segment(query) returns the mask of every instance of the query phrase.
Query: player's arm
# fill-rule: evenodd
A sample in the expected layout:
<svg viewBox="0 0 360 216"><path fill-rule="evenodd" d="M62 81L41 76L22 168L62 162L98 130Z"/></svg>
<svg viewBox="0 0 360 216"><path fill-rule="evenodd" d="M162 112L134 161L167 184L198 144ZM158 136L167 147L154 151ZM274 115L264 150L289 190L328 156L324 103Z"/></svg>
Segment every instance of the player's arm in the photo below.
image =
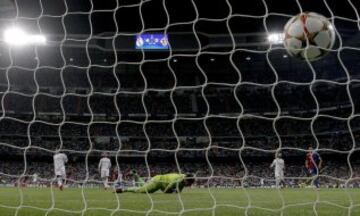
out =
<svg viewBox="0 0 360 216"><path fill-rule="evenodd" d="M319 154L319 162L318 169L321 169L323 164L323 161L321 157L320 156Z"/></svg>
<svg viewBox="0 0 360 216"><path fill-rule="evenodd" d="M283 170L285 170L286 166L284 159L283 162Z"/></svg>
<svg viewBox="0 0 360 216"><path fill-rule="evenodd" d="M68 162L68 158L66 154L64 154L64 162L67 163Z"/></svg>
<svg viewBox="0 0 360 216"><path fill-rule="evenodd" d="M98 167L99 173L101 171L102 159L99 161Z"/></svg>
<svg viewBox="0 0 360 216"><path fill-rule="evenodd" d="M177 178L172 181L171 182L164 190L163 192L166 193L171 193L177 190L181 183L182 179L178 178Z"/></svg>
<svg viewBox="0 0 360 216"><path fill-rule="evenodd" d="M178 182L177 181L175 182L173 182L168 185L163 192L166 193L171 193L177 190L177 187L176 189Z"/></svg>
<svg viewBox="0 0 360 216"><path fill-rule="evenodd" d="M270 166L270 168L274 167L275 163L275 161L274 159Z"/></svg>

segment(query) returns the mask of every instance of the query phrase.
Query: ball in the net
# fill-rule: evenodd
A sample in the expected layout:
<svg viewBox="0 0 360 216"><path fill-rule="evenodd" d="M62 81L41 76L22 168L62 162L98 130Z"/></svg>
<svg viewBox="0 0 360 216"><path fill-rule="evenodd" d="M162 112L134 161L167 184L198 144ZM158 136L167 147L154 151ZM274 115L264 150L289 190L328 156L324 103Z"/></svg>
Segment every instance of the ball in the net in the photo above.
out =
<svg viewBox="0 0 360 216"><path fill-rule="evenodd" d="M330 21L325 17L317 13L311 12L304 12L293 17L289 20L285 26L284 31L284 45L288 53L292 56L301 59L305 60L314 61L319 59L323 57L333 48L335 41L335 34L334 27Z"/></svg>

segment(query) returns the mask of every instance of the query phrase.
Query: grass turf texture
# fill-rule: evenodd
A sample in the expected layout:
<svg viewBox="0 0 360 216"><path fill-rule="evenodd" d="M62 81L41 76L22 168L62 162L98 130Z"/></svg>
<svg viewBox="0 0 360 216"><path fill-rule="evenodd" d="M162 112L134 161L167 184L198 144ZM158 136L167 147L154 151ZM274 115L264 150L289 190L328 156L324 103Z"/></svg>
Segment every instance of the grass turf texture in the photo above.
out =
<svg viewBox="0 0 360 216"><path fill-rule="evenodd" d="M318 195L313 189L284 189L280 191L273 189L245 189L221 189L211 188L211 195L208 189L185 189L181 195L181 203L177 194L169 194L157 193L149 195L145 194L134 194L130 193L114 195L110 190L105 191L101 189L84 189L82 194L81 189L67 189L61 192L54 188L54 199L52 201L51 190L47 188L40 189L32 188L0 188L0 216L15 215L20 215L33 216L37 215L62 216L84 215L88 216L107 215L145 215L148 213L152 216L157 215L162 216L169 215L173 215L198 216L218 215L251 215L255 216L262 215L281 215L281 211L286 215L315 215L315 209L319 215L350 215L360 215L360 189L350 189L346 191L343 189L321 189ZM314 205L314 203L318 198L319 202ZM20 204L22 208L17 208ZM181 211L183 207L185 211ZM352 208L347 208L352 205Z"/></svg>

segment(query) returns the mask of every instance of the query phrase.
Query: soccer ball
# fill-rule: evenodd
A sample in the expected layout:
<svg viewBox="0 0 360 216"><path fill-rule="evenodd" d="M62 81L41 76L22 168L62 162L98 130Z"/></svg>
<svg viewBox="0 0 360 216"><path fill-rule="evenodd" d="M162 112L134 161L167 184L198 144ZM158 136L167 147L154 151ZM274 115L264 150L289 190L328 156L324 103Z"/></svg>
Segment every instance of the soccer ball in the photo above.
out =
<svg viewBox="0 0 360 216"><path fill-rule="evenodd" d="M304 12L290 19L285 26L284 31L284 45L288 53L292 56L301 59L305 60L314 61L319 59L325 56L333 46L335 42L335 33L333 25L323 16L319 14L312 12Z"/></svg>

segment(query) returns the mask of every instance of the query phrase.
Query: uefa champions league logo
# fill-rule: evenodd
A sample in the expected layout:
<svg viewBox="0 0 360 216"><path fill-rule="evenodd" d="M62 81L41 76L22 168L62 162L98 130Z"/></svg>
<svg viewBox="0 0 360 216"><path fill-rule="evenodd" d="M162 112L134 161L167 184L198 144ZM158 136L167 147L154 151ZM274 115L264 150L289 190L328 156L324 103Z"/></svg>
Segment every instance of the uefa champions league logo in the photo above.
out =
<svg viewBox="0 0 360 216"><path fill-rule="evenodd" d="M136 43L136 47L142 47L144 43L144 41L140 35L139 37L137 37Z"/></svg>
<svg viewBox="0 0 360 216"><path fill-rule="evenodd" d="M136 48L139 49L167 49L169 45L168 39L167 35L161 34L141 34L143 35L138 35L136 39Z"/></svg>

